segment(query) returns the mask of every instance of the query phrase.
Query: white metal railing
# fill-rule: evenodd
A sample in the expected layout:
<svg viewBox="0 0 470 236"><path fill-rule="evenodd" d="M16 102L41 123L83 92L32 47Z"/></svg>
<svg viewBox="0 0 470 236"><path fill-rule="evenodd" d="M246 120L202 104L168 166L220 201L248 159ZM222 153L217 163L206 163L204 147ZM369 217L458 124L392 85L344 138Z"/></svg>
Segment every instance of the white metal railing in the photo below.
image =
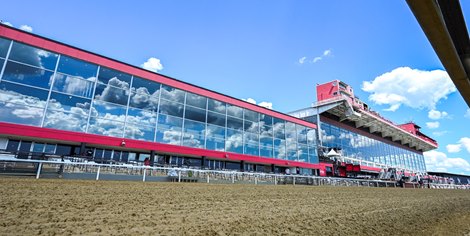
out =
<svg viewBox="0 0 470 236"><path fill-rule="evenodd" d="M266 173L260 173L242 172L222 170L208 170L187 168L171 167L162 167L138 166L126 164L102 164L91 162L51 161L45 160L18 159L4 156L0 156L0 172L7 169L17 167L20 163L33 165L36 179L49 174L59 175L68 174L92 174L93 179L98 180L103 179L102 175L115 176L134 176L144 182L151 178L166 178L167 181L182 182L194 182L244 184L268 184L272 185L285 184L295 185L297 184L320 185L343 186L387 187L397 187L396 181L390 181L367 179L359 179L327 177L300 175L289 175ZM427 184L427 187L435 189L470 189L470 185L431 184ZM407 187L417 188L422 187L416 183L407 183Z"/></svg>

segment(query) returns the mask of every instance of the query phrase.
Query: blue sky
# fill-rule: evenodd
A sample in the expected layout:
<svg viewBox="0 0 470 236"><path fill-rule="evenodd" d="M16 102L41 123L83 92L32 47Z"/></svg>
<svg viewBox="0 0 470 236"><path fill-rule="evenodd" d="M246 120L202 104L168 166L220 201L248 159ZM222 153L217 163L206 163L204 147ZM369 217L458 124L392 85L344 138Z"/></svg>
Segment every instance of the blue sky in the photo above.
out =
<svg viewBox="0 0 470 236"><path fill-rule="evenodd" d="M252 98L258 102L272 103L273 109L286 112L306 107L316 100L315 84L339 79L353 86L357 95L375 110L396 123L415 122L422 127L422 131L438 141L440 146L436 151L425 153L429 170L470 174L470 111L461 96L449 81L438 58L410 10L404 1L256 1L248 0L226 1L207 0L193 1L172 0L164 1L139 1L139 5L132 1L69 1L65 4L58 1L23 1L17 0L4 2L0 11L0 19L18 27L25 25L30 26L34 33L135 65L141 65L153 56L153 66L159 73L242 99ZM463 12L470 14L470 2L461 1Z"/></svg>

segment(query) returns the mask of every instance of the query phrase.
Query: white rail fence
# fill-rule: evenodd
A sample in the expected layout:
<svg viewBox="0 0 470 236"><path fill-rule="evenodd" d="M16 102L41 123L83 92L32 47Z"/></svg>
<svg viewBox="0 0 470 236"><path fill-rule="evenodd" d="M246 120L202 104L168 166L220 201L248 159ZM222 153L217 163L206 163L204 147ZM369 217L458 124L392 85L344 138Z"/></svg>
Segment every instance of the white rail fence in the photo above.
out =
<svg viewBox="0 0 470 236"><path fill-rule="evenodd" d="M398 187L395 181L325 177L315 176L274 174L230 171L194 169L190 168L141 166L126 164L102 164L91 162L71 162L70 160L60 161L21 159L0 156L0 173L7 173L11 170L21 173L21 170L30 170L26 173L35 174L36 179L53 177L58 178L69 176L69 178L103 180L123 180L156 181L189 182L221 183L228 184L282 185L286 184L293 185L299 184L306 185L315 185L376 187ZM428 184L421 186L416 183L406 183L406 188L419 188L423 187L437 189L470 189L470 185Z"/></svg>

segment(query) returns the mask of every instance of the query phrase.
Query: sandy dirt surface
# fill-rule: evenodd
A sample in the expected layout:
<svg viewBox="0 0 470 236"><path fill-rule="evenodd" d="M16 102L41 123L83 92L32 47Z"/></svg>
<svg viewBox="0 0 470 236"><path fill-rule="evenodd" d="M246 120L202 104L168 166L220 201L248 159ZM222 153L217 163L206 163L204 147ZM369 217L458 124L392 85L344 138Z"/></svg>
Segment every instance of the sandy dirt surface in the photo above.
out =
<svg viewBox="0 0 470 236"><path fill-rule="evenodd" d="M169 183L90 181L7 178L2 177L0 181L0 235L74 235L79 234L96 235L261 235L470 235L470 190L446 190L352 187L276 186L236 185L220 185L189 183Z"/></svg>

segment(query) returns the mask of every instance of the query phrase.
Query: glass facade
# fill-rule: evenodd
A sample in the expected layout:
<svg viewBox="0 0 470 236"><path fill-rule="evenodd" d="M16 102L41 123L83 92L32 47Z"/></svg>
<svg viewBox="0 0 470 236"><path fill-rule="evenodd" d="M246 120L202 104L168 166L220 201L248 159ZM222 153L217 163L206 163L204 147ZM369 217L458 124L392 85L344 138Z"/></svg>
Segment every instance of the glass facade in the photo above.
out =
<svg viewBox="0 0 470 236"><path fill-rule="evenodd" d="M420 153L402 148L365 136L359 134L327 123L321 123L321 132L323 146L341 150L343 156L356 160L378 163L391 167L406 169L413 171L426 172L424 156Z"/></svg>
<svg viewBox="0 0 470 236"><path fill-rule="evenodd" d="M316 130L308 127L213 99L108 68L44 50L20 43L0 38L0 121L116 137L120 137L199 148L310 163L318 163L316 144ZM105 151L95 154L106 159L116 158ZM119 152L120 159L129 157ZM38 144L37 150L44 148Z"/></svg>

